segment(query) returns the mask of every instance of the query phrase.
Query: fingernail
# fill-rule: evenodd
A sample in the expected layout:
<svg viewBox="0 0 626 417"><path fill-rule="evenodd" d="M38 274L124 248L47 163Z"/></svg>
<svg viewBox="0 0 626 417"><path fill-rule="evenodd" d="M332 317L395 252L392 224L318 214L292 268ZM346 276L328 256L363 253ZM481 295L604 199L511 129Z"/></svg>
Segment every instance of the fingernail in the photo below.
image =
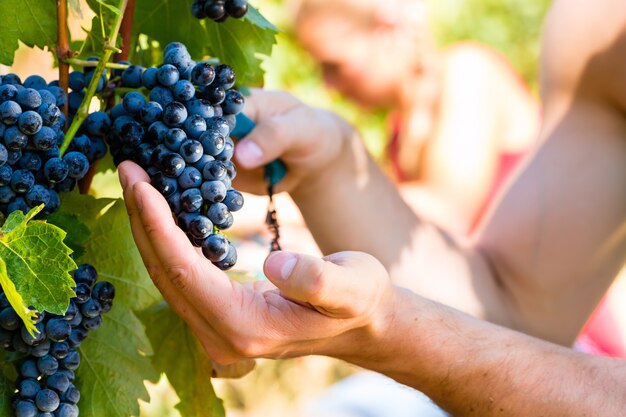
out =
<svg viewBox="0 0 626 417"><path fill-rule="evenodd" d="M242 140L238 145L237 150L237 154L239 161L245 164L251 165L259 162L263 158L263 153L260 147L254 142L250 140Z"/></svg>
<svg viewBox="0 0 626 417"><path fill-rule="evenodd" d="M287 258L284 262L280 270L280 274L282 279L286 280L290 277L291 273L292 273L297 261L297 257L291 254L286 254L285 258Z"/></svg>

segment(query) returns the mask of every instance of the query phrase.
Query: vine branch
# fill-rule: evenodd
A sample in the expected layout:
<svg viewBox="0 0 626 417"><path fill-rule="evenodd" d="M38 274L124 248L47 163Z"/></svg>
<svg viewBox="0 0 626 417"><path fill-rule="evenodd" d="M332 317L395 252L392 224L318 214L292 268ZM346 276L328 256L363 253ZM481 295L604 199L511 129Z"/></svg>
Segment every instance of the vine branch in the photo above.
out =
<svg viewBox="0 0 626 417"><path fill-rule="evenodd" d="M130 51L132 31L134 18L135 0L128 0L128 4L124 10L124 15L121 26L120 33L122 40L122 51L116 56L116 60L123 60L127 61L129 57Z"/></svg>
<svg viewBox="0 0 626 417"><path fill-rule="evenodd" d="M60 149L61 155L64 155L72 140L89 113L89 107L93 97L94 97L101 77L107 64L111 58L114 52L120 52L116 46L117 40L124 14L123 12L116 16L115 20L108 38L105 43L103 56L97 64L94 74L88 87L84 98L65 136L65 140ZM129 0L122 0L120 10L125 11Z"/></svg>
<svg viewBox="0 0 626 417"><path fill-rule="evenodd" d="M68 94L69 74L70 65L64 61L71 57L71 51L69 45L69 39L67 21L68 13L67 0L57 0L57 39L56 54L59 64L59 84L66 94ZM63 111L68 121L68 105L67 99Z"/></svg>
<svg viewBox="0 0 626 417"><path fill-rule="evenodd" d="M74 58L69 58L64 60L65 63L72 65L83 67L97 67L99 62L100 61L90 61ZM124 70L130 66L125 64L111 63L106 63L105 68L113 69L117 69Z"/></svg>

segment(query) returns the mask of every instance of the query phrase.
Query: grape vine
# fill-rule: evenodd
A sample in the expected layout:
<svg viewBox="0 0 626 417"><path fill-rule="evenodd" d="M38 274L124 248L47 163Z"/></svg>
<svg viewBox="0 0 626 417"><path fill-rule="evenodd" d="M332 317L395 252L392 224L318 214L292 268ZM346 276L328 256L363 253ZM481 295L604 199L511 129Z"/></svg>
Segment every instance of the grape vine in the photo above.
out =
<svg viewBox="0 0 626 417"><path fill-rule="evenodd" d="M15 417L41 416L72 417L78 415L92 417L128 417L139 414L138 400L149 401L144 381L157 381L160 373L166 374L181 401L178 407L183 417L224 416L224 408L210 386L211 365L185 325L172 313L152 285L135 246L122 200L97 198L77 193L99 193L90 186L92 178L105 178L121 161L131 159L148 171L153 185L166 197L180 226L211 262L224 270L233 267L237 257L235 248L223 232L233 224L233 214L243 206L243 195L231 187L237 171L231 160L235 143L229 137L245 99L232 85L255 86L262 82L261 62L274 45L277 29L244 0L85 0L95 16L87 33L75 38L68 31L69 9L82 7L73 0L0 0L3 12L0 63L11 67L18 44L52 50L59 66L58 80L47 81L38 75L7 72L0 76L0 331L0 415ZM189 341L182 347L178 339L168 341L174 333ZM103 281L95 282L96 270Z"/></svg>

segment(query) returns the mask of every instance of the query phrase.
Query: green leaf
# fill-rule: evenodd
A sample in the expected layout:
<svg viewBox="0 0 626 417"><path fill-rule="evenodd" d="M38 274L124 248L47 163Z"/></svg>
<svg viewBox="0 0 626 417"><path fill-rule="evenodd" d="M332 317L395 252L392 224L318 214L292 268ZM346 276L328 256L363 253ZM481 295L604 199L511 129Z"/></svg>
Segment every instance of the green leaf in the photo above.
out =
<svg viewBox="0 0 626 417"><path fill-rule="evenodd" d="M75 296L72 289L74 282L69 273L77 267L70 257L71 249L64 244L66 233L58 227L32 218L41 211L44 205L31 210L26 216L20 211L13 212L7 219L0 231L0 257L5 263L9 278L14 285L17 292L23 300L22 305L32 306L40 311L44 310L54 314L64 314L69 304L70 298ZM14 306L18 312L22 309L18 306Z"/></svg>
<svg viewBox="0 0 626 417"><path fill-rule="evenodd" d="M87 0L88 7L95 13L95 17L93 17L90 31L86 32L86 38L81 46L79 55L83 58L94 55L101 56L104 48L106 35L105 31L111 28L116 17L120 12L121 0ZM117 47L121 42L121 38L118 38Z"/></svg>
<svg viewBox="0 0 626 417"><path fill-rule="evenodd" d="M222 23L206 22L206 27L209 39L207 45L211 54L219 58L223 62L232 66L237 74L237 83L247 85L261 85L263 81L263 74L261 66L263 60L262 55L270 56L277 32L276 28L264 19L254 7L250 7L245 19L230 19Z"/></svg>
<svg viewBox="0 0 626 417"><path fill-rule="evenodd" d="M141 310L161 300L161 296L149 277L133 239L128 217L123 200L119 199L97 199L91 196L74 193L69 193L62 197L62 206L71 207L74 214L84 221L91 234L85 245L85 252L83 259L91 264L96 268L101 279L109 281L117 287L117 296L116 301L125 305L132 305L134 310Z"/></svg>
<svg viewBox="0 0 626 417"><path fill-rule="evenodd" d="M173 312L166 303L162 302L146 311L140 315L154 349L153 363L157 371L166 374L171 385L175 389L180 401L177 407L183 417L223 417L225 413L222 402L215 394L210 377L212 370L212 365L204 351L186 323Z"/></svg>
<svg viewBox="0 0 626 417"><path fill-rule="evenodd" d="M0 283L9 302L13 308L22 320L30 334L33 335L36 331L34 320L36 317L36 312L29 309L27 303L26 305L22 297L17 291L13 283L8 276L6 265L3 259L0 258Z"/></svg>
<svg viewBox="0 0 626 417"><path fill-rule="evenodd" d="M111 4L110 4L103 0L95 0L95 2L114 13L116 15L120 15L121 11L119 7L116 7Z"/></svg>
<svg viewBox="0 0 626 417"><path fill-rule="evenodd" d="M18 40L31 47L37 46L42 49L46 46L53 50L57 37L56 30L57 26L56 17L56 1L52 0L0 0L0 8L2 15L0 22L0 64L9 65L13 64L15 51L18 49Z"/></svg>
<svg viewBox="0 0 626 417"><path fill-rule="evenodd" d="M144 384L144 380L154 380L159 377L147 356L152 355L152 348L141 323L132 310L132 304L119 303L116 298L112 310L103 316L103 325L96 331L90 332L89 336L78 349L81 355L81 365L77 372L76 385L83 395L79 404L81 417L126 417L139 415L138 399L149 401L149 395Z"/></svg>
<svg viewBox="0 0 626 417"><path fill-rule="evenodd" d="M136 35L143 34L159 42L162 47L171 42L176 41L184 43L194 59L201 59L209 55L218 58L222 62L232 66L236 70L238 83L248 85L260 85L263 81L263 72L261 65L264 55L270 55L278 29L269 22L255 8L251 7L244 19L230 19L223 23L218 23L208 20L199 20L193 17L190 12L192 0L137 0L134 18L134 30Z"/></svg>
<svg viewBox="0 0 626 417"><path fill-rule="evenodd" d="M64 230L67 234L65 242L73 251L75 261L78 260L85 254L85 245L91 233L85 224L74 214L71 207L63 206L60 210L48 216L47 221L52 224Z"/></svg>

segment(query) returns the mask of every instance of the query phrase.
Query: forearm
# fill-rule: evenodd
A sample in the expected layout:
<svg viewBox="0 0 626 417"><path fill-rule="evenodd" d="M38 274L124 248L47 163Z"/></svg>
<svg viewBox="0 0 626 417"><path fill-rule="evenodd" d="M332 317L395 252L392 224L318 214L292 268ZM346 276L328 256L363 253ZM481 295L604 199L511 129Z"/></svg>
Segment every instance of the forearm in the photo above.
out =
<svg viewBox="0 0 626 417"><path fill-rule="evenodd" d="M386 374L400 382L422 391L455 416L489 416L514 415L518 417L529 416L621 416L626 408L626 387L622 384L626 377L626 365L624 361L587 356L465 315L402 290L397 290L395 299L390 302L390 314L380 321L373 340L361 339L357 354L344 353L337 356L361 366Z"/></svg>
<svg viewBox="0 0 626 417"><path fill-rule="evenodd" d="M466 248L432 223L420 219L405 202L396 188L380 170L366 152L359 138L355 136L345 141L345 148L338 160L308 184L292 193L294 200L299 207L318 245L325 254L348 250L362 251L373 255L380 260L390 273L393 282L426 297L454 307L473 315L507 325L514 325L509 316L507 298L501 291L481 254Z"/></svg>

